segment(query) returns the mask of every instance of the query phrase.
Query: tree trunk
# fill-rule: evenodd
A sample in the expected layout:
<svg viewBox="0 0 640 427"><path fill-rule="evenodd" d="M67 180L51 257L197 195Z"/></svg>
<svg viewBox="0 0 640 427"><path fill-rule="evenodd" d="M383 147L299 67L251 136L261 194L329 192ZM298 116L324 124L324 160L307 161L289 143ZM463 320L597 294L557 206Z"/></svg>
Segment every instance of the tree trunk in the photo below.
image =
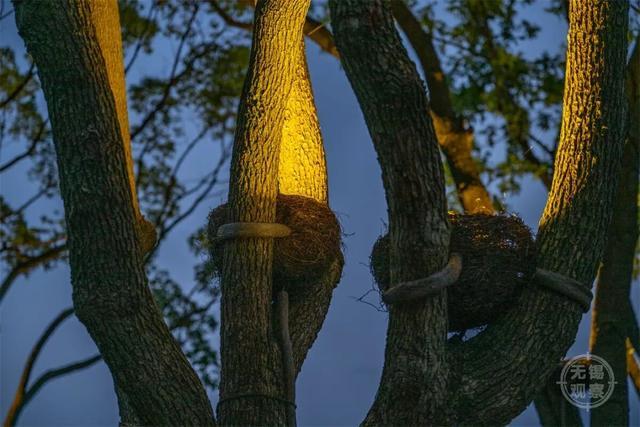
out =
<svg viewBox="0 0 640 427"><path fill-rule="evenodd" d="M627 95L629 102L628 138L623 155L622 166L608 239L598 278L595 302L592 317L590 344L590 352L601 357L610 364L617 382L612 395L603 405L593 409L591 413L591 425L596 426L612 425L619 426L628 426L628 414L627 357L626 340L630 333L629 323L633 321L633 313L630 304L630 293L636 244L638 237L638 208L637 203L640 168L640 125L638 121L640 116L640 48L637 41L629 63L627 79Z"/></svg>
<svg viewBox="0 0 640 427"><path fill-rule="evenodd" d="M214 425L210 404L201 383L167 328L148 288L142 264L142 244L138 235L137 215L124 141L113 89L110 85L109 72L98 41L91 2L71 1L55 2L15 1L16 24L37 66L51 120L60 179L60 187L65 209L75 313L92 336L111 371L118 389L125 393L141 422L150 425Z"/></svg>
<svg viewBox="0 0 640 427"><path fill-rule="evenodd" d="M310 1L263 0L256 5L251 56L239 111L231 169L229 196L230 222L251 222L272 223L275 219L275 204L278 187L279 155L285 120L292 110L287 110L289 96L293 89L302 37L302 30ZM272 238L246 238L226 241L223 262L221 312L221 372L219 414L221 425L283 425L288 423L287 416L293 402L287 402L281 355L272 310Z"/></svg>
<svg viewBox="0 0 640 427"><path fill-rule="evenodd" d="M329 2L336 42L347 74L361 107L382 168L382 175L389 211L391 246L391 284L423 278L443 267L447 260L449 237L443 174L435 133L427 112L429 107L424 87L396 32L390 9L383 1L359 0L336 0ZM376 399L365 420L364 425L422 425L437 419L437 410L445 403L447 378L444 352L447 328L446 295L442 293L425 301L391 307L383 372Z"/></svg>
<svg viewBox="0 0 640 427"><path fill-rule="evenodd" d="M624 115L624 70L626 47L627 3L622 1L602 1L584 2L576 0L571 2L562 129L551 190L540 224L537 266L573 278L590 287L603 251L612 211L623 141ZM574 340L581 314L579 304L531 284L523 293L517 305L500 320L475 337L461 345L452 343L451 356L457 372L453 375L458 382L451 392L460 422L503 424L508 422L525 408L544 383Z"/></svg>

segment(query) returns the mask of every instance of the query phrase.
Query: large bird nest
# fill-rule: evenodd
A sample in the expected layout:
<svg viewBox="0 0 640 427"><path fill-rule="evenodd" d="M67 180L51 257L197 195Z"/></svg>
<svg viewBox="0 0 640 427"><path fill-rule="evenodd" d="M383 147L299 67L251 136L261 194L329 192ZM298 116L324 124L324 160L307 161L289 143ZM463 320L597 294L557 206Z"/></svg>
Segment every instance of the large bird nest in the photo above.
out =
<svg viewBox="0 0 640 427"><path fill-rule="evenodd" d="M310 286L321 280L336 260L342 260L341 245L341 229L337 218L327 205L308 197L279 194L276 200L276 223L283 224L291 228L291 233L288 237L274 238L273 275L274 291L284 288L291 294L300 295ZM209 216L208 231L211 260L215 272L220 275L222 268L224 241L216 238L218 228L229 221L227 203L213 209Z"/></svg>
<svg viewBox="0 0 640 427"><path fill-rule="evenodd" d="M452 285L447 288L448 297L449 331L460 331L488 324L507 311L513 304L523 288L531 279L535 272L535 246L531 231L520 218L514 215L492 215L480 214L466 215L450 213L449 220L452 226L450 245L450 253L459 253L462 257L462 269L459 279ZM382 292L389 287L390 280L389 261L389 238L387 234L380 237L374 245L371 256L371 271Z"/></svg>

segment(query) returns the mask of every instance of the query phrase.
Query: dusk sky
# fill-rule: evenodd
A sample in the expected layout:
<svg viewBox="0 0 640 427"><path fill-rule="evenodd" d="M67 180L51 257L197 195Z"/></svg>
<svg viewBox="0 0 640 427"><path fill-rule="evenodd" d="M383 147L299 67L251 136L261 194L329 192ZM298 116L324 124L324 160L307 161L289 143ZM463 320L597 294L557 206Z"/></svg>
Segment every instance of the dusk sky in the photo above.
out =
<svg viewBox="0 0 640 427"><path fill-rule="evenodd" d="M343 71L335 58L323 53L312 43L307 43L310 69L318 112L326 147L330 190L330 205L339 217L345 234L344 241L346 265L323 328L306 361L297 382L298 425L357 425L362 421L373 400L382 371L387 319L387 314L356 300L373 286L373 280L368 265L371 248L377 237L384 231L387 215L379 165L357 101ZM37 270L28 277L21 277L13 286L1 305L0 356L0 409L4 417L11 402L26 357L45 326L63 309L71 305L69 270L67 266L48 271ZM20 425L47 426L53 425L86 426L117 425L118 411L111 376L103 362L48 384L26 408L21 416ZM208 212L225 200L224 195L206 202L163 243L158 262L173 271L174 278L186 288L192 288L194 257L185 243L186 236L205 222ZM36 365L34 377L43 371L95 354L96 348L83 326L74 318L67 321L49 341ZM547 196L541 183L525 178L520 195L502 194L511 212L517 213L535 230ZM531 7L529 19L543 25L541 40L533 49L556 48L566 37L565 21L540 14L544 4ZM24 167L0 176L0 192L10 200L24 200L31 192L31 186L24 177ZM24 49L16 30L14 21L11 17L0 22L0 44ZM192 171L211 169L218 158L214 145L209 143L193 160ZM576 341L568 355L587 353L590 315L585 313ZM151 57L146 65L167 71L175 46L161 46L165 52ZM535 411L532 407L512 422L513 426L539 425ZM640 425L640 413L637 395L630 389L632 400L630 425ZM7 147L0 154L0 160L6 160L21 148ZM41 204L38 209L62 209L60 200ZM635 282L632 293L636 308L640 300L640 286ZM214 406L217 402L217 393L210 396Z"/></svg>

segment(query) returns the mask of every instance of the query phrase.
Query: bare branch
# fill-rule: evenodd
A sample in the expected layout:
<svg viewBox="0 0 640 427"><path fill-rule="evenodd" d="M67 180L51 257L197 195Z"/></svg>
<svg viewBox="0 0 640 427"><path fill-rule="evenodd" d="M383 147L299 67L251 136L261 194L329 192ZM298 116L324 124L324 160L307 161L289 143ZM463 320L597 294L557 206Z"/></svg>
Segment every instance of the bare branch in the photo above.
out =
<svg viewBox="0 0 640 427"><path fill-rule="evenodd" d="M221 7L216 0L210 0L209 4L223 20L226 24L234 27L246 30L253 31L253 22L245 22L239 21L234 18Z"/></svg>
<svg viewBox="0 0 640 427"><path fill-rule="evenodd" d="M48 119L41 123L35 136L32 140L28 148L23 152L4 164L0 166L0 173L4 172L13 166L20 161L32 155L37 145L41 140L45 130L48 123Z"/></svg>
<svg viewBox="0 0 640 427"><path fill-rule="evenodd" d="M20 93L31 80L33 78L35 69L35 65L36 64L32 63L25 77L4 100L0 101L0 109L3 108L17 97Z"/></svg>
<svg viewBox="0 0 640 427"><path fill-rule="evenodd" d="M12 284L21 274L29 273L29 271L45 262L53 260L59 257L67 248L66 243L50 248L38 255L21 262L12 268L2 281L0 288L0 302L1 302Z"/></svg>
<svg viewBox="0 0 640 427"><path fill-rule="evenodd" d="M188 65L179 75L177 72L179 62L182 57L182 52L188 36L192 29L192 25L196 17L199 10L199 4L196 3L191 16L188 21L186 29L181 36L176 54L173 62L171 71L160 100L158 102L142 120L140 125L131 132L131 140L132 142L153 119L158 112L163 108L170 94L173 87L178 81L190 68ZM140 159L144 156L141 154Z"/></svg>
<svg viewBox="0 0 640 427"><path fill-rule="evenodd" d="M157 4L157 3L153 1L149 9L148 15L145 21L145 25L143 29L137 42L131 57L125 68L125 74L128 72L134 63L137 57L146 38L146 33L149 27L154 12Z"/></svg>
<svg viewBox="0 0 640 427"><path fill-rule="evenodd" d="M404 0L393 0L391 4L394 17L407 37L418 58L424 73L429 90L430 98L430 111L439 144L446 158L454 180L460 201L465 211L473 213L481 212L490 213L494 212L492 200L481 180L477 165L472 155L473 141L473 132L465 127L462 117L456 115L453 106L449 87L430 33L425 31Z"/></svg>
<svg viewBox="0 0 640 427"><path fill-rule="evenodd" d="M35 363L43 347L47 341L64 320L65 320L73 314L73 308L70 307L64 310L55 317L47 327L35 344L28 357L24 367L22 373L12 404L9 410L4 423L5 426L11 426L15 425L18 416L25 403L24 401L28 383Z"/></svg>

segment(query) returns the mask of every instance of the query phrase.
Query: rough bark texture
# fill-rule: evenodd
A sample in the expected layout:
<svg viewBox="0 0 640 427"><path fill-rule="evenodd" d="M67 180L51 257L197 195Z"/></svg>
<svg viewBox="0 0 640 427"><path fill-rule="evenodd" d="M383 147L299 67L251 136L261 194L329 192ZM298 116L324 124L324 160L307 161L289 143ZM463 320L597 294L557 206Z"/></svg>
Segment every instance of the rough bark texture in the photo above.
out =
<svg viewBox="0 0 640 427"><path fill-rule="evenodd" d="M623 154L622 167L613 212L613 217L608 234L608 239L599 273L596 289L596 296L592 316L592 325L590 341L590 352L606 360L611 366L615 377L618 381L610 398L603 405L593 409L591 413L591 425L596 426L612 425L619 426L628 426L628 401L626 340L630 333L629 322L633 314L630 304L630 293L636 244L638 237L638 208L637 203L640 168L640 48L636 43L627 74L627 93L629 104L628 137Z"/></svg>
<svg viewBox="0 0 640 427"><path fill-rule="evenodd" d="M278 174L278 184L279 192L283 194L309 197L326 204L328 195L325 153L307 66L304 39L301 37L290 58L294 65L293 85L288 97L280 147Z"/></svg>
<svg viewBox="0 0 640 427"><path fill-rule="evenodd" d="M283 194L305 196L328 205L328 190L326 160L306 58L304 39L302 38L296 50L292 53L291 58L295 63L293 86L288 98L280 147L278 174L278 182L279 192ZM308 284L313 291L290 302L289 316L295 368L296 374L300 371L302 364L323 323L330 304L332 293L341 277L343 262L342 258L336 260L323 278L314 284ZM310 19L307 17L304 28L307 34Z"/></svg>
<svg viewBox="0 0 640 427"><path fill-rule="evenodd" d="M571 2L562 129L550 195L540 222L538 267L565 275L591 286L603 249L612 211L623 141L624 104L623 77L626 47L627 2L602 0L590 2L575 0ZM508 315L465 343L451 344L451 356L456 384L451 390L452 402L460 423L503 424L508 422L525 408L549 376L574 339L580 317L580 306L574 302L538 287L530 287L524 291L518 303Z"/></svg>
<svg viewBox="0 0 640 427"><path fill-rule="evenodd" d="M74 306L76 314L92 336L112 373L117 387L125 393L141 422L150 425L214 425L214 420L209 401L199 380L167 328L148 288L142 264L142 256L123 140L115 102L105 63L97 41L90 2L76 1L55 2L15 1L15 11L17 27L37 65L51 119L67 227Z"/></svg>
<svg viewBox="0 0 640 427"><path fill-rule="evenodd" d="M391 284L423 278L442 268L447 260L449 237L443 175L435 133L427 112L429 107L424 87L397 34L389 6L382 1L360 0L334 0L329 3L336 42L348 77L359 101L382 168L382 175L389 211L391 246ZM384 368L376 399L365 420L364 425L422 425L435 418L437 408L444 403L447 379L444 352L447 327L445 293L420 302L392 307L390 312Z"/></svg>
<svg viewBox="0 0 640 427"><path fill-rule="evenodd" d="M127 104L126 87L119 13L117 0L97 0L91 2L91 20L94 26L100 50L104 60L110 88L114 99L123 142L122 146L127 166L128 179L132 203L136 217L142 253L146 255L156 244L156 232L152 224L144 218L140 210L137 196L131 148Z"/></svg>
<svg viewBox="0 0 640 427"><path fill-rule="evenodd" d="M287 423L288 408L282 372L282 358L274 328L271 275L273 244L272 239L251 238L230 240L226 243L223 261L221 315L221 373L219 414L221 425L282 425ZM296 63L292 58L292 52L297 52L302 38L302 31L309 1L266 0L258 2L256 9L251 57L238 117L231 171L229 202L232 222L273 222L275 218L275 204L278 187L278 173L280 142L282 138L288 97L293 87Z"/></svg>
<svg viewBox="0 0 640 427"><path fill-rule="evenodd" d="M582 427L583 425L579 409L571 404L562 394L560 388L557 382L560 378L561 369L556 369L544 387L538 394L534 402L536 410L540 419L540 422L543 427Z"/></svg>
<svg viewBox="0 0 640 427"><path fill-rule="evenodd" d="M454 112L449 88L431 37L422 27L404 0L392 0L391 5L393 14L400 27L407 37L419 60L425 76L430 98L430 112L438 141L443 152L455 183L459 200L466 213L494 213L492 200L481 180L478 168L472 156L473 138L473 131L465 127L463 119Z"/></svg>

